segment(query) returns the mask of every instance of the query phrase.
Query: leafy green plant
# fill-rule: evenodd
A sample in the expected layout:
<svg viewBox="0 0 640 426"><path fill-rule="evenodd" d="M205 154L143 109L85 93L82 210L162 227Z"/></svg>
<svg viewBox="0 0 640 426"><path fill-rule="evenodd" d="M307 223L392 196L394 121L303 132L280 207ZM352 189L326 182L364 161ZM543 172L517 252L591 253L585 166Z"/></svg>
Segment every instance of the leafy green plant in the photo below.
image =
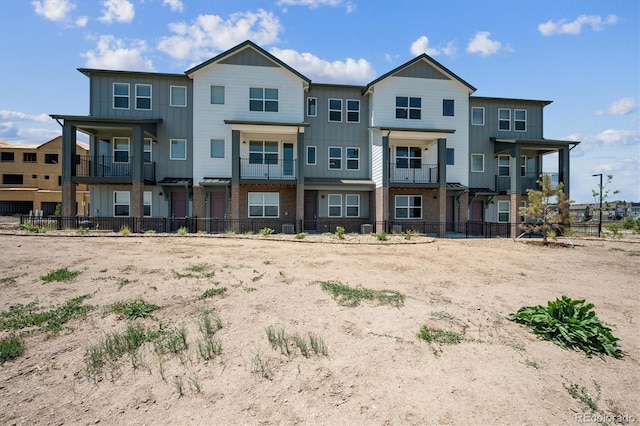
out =
<svg viewBox="0 0 640 426"><path fill-rule="evenodd" d="M61 268L50 272L46 275L40 277L43 281L47 282L58 281L70 281L74 279L81 274L81 271L71 271L66 268Z"/></svg>
<svg viewBox="0 0 640 426"><path fill-rule="evenodd" d="M134 320L138 318L145 318L150 316L153 311L160 309L160 307L156 305L148 303L140 299L131 301L115 302L107 308L107 312L112 312L129 320Z"/></svg>
<svg viewBox="0 0 640 426"><path fill-rule="evenodd" d="M301 239L299 240L306 238L306 233L302 232L303 233L297 233L295 236L296 239Z"/></svg>
<svg viewBox="0 0 640 426"><path fill-rule="evenodd" d="M388 239L388 237L386 233L382 232L375 234L376 239L379 241L387 241Z"/></svg>
<svg viewBox="0 0 640 426"><path fill-rule="evenodd" d="M0 278L0 284L12 285L16 283L16 280L17 276L10 276L6 277Z"/></svg>
<svg viewBox="0 0 640 426"><path fill-rule="evenodd" d="M374 290L361 287L354 288L339 282L332 281L320 282L321 289L331 294L334 300L344 306L354 307L359 305L362 300L375 301L381 305L390 305L396 307L403 306L405 296L399 292L394 290Z"/></svg>
<svg viewBox="0 0 640 426"><path fill-rule="evenodd" d="M47 229L30 223L22 223L24 224L20 224L20 229L26 231L34 233L44 233L48 230Z"/></svg>
<svg viewBox="0 0 640 426"><path fill-rule="evenodd" d="M22 339L18 336L13 333L9 335L0 339L0 365L9 360L17 357L21 355L24 351L24 345Z"/></svg>
<svg viewBox="0 0 640 426"><path fill-rule="evenodd" d="M584 304L585 300L575 300L563 295L561 299L549 301L546 307L541 305L521 308L514 314L508 315L510 320L531 326L534 333L564 348L574 348L584 351L589 358L595 354L600 356L607 355L617 358L621 358L625 355L617 345L619 339L614 336L610 328L602 324L592 309L594 304Z"/></svg>
<svg viewBox="0 0 640 426"><path fill-rule="evenodd" d="M580 386L576 383L572 383L568 385L563 382L563 386L574 399L579 402L587 408L593 413L598 412L599 410L598 403L600 399L601 395L601 387L594 379L593 383L594 383L596 393L595 397L591 396L588 390L585 386Z"/></svg>
<svg viewBox="0 0 640 426"><path fill-rule="evenodd" d="M259 235L263 237L271 235L275 232L272 228L266 227L261 229L260 228Z"/></svg>
<svg viewBox="0 0 640 426"><path fill-rule="evenodd" d="M69 300L62 305L52 306L49 310L45 310L40 306L36 300L26 305L19 304L10 306L9 311L0 311L0 329L18 330L35 326L44 331L59 331L63 324L75 318L84 318L89 310L94 307L81 304L90 295L84 295Z"/></svg>
<svg viewBox="0 0 640 426"><path fill-rule="evenodd" d="M215 288L211 288L202 293L197 299L202 300L216 296L220 296L224 295L228 288L224 287L219 287Z"/></svg>
<svg viewBox="0 0 640 426"><path fill-rule="evenodd" d="M423 325L420 329L417 335L420 339L424 340L430 343L449 344L459 344L462 340L462 336L458 333L453 331L436 329Z"/></svg>
<svg viewBox="0 0 640 426"><path fill-rule="evenodd" d="M337 226L335 230L335 236L339 239L344 239L345 232L345 228L341 226Z"/></svg>
<svg viewBox="0 0 640 426"><path fill-rule="evenodd" d="M605 225L605 229L606 229L612 233L615 238L616 236L616 238L620 236L620 232L622 229L622 225L618 223L613 223Z"/></svg>

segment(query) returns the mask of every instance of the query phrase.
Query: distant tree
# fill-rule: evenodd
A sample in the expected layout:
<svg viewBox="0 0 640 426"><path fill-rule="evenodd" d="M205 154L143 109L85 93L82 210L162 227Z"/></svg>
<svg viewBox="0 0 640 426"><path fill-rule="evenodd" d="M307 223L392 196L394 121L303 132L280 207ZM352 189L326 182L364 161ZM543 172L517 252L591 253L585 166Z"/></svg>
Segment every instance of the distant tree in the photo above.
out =
<svg viewBox="0 0 640 426"><path fill-rule="evenodd" d="M571 202L563 191L564 187L562 182L558 183L554 188L549 175L541 174L537 182L541 189L539 190L528 189L528 206L520 208L520 215L532 221L518 225L523 231L531 233L541 233L543 237L543 241L544 245L548 245L548 237L562 234L564 226L569 225L569 206Z"/></svg>

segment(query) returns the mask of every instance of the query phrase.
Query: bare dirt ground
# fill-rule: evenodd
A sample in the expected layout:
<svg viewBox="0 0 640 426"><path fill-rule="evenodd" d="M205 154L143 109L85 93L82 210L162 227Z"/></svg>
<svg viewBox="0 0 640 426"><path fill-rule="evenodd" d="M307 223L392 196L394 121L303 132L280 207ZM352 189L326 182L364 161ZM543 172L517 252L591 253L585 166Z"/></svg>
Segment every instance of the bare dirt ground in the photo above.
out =
<svg viewBox="0 0 640 426"><path fill-rule="evenodd" d="M0 235L0 312L35 301L46 308L82 295L90 295L82 304L94 306L84 319L71 320L57 333L36 330L24 335L25 353L0 365L0 424L148 424L302 424L355 425L394 424L525 425L586 423L590 409L567 389L585 390L597 405L597 414L640 421L640 255L640 242L575 239L576 248L546 247L509 239L475 240L390 239L402 244L381 243L369 236L366 244L350 244L325 236L283 240L279 237L145 236L81 236L71 233L35 235L4 229ZM563 295L592 302L600 320L610 326L627 356L620 360L587 356L536 338L528 328L505 318L521 307L547 303ZM114 303L139 299L162 307L150 316L133 321L152 330L185 329L188 349L159 356L151 342L143 345L136 360L126 355L108 364L100 377L87 372L88 349L114 333L122 333L131 322L107 309ZM355 287L398 291L406 297L399 307L363 301L358 307L341 306L318 282L337 281ZM295 346L288 356L270 345L265 330L270 326L289 335L314 333L327 345L327 355L303 355ZM221 318L222 328L215 333L222 352L206 362L196 349L203 335L197 324L204 308ZM421 325L458 332L464 339L457 345L430 344L416 337ZM69 282L45 282L40 278L59 267L82 272ZM224 293L200 299L208 289L227 288Z"/></svg>

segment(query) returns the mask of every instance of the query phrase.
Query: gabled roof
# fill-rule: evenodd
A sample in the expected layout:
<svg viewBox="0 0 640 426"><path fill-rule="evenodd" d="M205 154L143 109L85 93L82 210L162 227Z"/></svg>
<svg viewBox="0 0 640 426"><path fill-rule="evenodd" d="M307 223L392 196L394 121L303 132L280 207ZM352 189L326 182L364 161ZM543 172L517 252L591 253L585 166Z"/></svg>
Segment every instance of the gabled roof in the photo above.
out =
<svg viewBox="0 0 640 426"><path fill-rule="evenodd" d="M148 76L163 77L180 78L184 78L185 74L165 73L155 72L135 71L117 70L101 69L81 68L77 68L77 72L78 71L88 77L91 77L92 74L122 74L131 75Z"/></svg>
<svg viewBox="0 0 640 426"><path fill-rule="evenodd" d="M468 88L471 92L475 92L477 89L462 79L425 53L422 54L407 62L381 76L365 86L363 94L367 92L373 86L381 81L402 71L421 61L425 61L426 62L448 77L459 82Z"/></svg>
<svg viewBox="0 0 640 426"><path fill-rule="evenodd" d="M270 61L294 74L308 84L310 84L311 80L294 69L276 57L249 40L246 41L212 58L184 72L188 76L199 70L212 64L221 62L224 60L245 49L252 49Z"/></svg>

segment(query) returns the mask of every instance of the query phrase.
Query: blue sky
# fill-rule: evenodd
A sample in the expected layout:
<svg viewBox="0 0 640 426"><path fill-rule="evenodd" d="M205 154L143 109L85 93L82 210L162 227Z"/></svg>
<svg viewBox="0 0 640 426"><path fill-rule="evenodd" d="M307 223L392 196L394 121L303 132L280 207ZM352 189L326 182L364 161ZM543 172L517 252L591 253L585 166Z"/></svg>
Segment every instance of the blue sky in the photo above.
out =
<svg viewBox="0 0 640 426"><path fill-rule="evenodd" d="M553 100L545 109L545 138L580 140L581 144L571 151L571 198L577 202L593 202L591 191L597 188L596 172L614 175L611 188L621 190L615 198L640 202L640 141L638 104L640 97L640 2L633 0L541 1L331 0L0 0L0 140L25 144L40 144L60 134L60 127L47 114L88 115L88 79L76 70L80 67L180 73L245 40L252 40L316 82L365 84L424 51L478 89L473 95ZM548 171L556 166L554 159L544 163Z"/></svg>

